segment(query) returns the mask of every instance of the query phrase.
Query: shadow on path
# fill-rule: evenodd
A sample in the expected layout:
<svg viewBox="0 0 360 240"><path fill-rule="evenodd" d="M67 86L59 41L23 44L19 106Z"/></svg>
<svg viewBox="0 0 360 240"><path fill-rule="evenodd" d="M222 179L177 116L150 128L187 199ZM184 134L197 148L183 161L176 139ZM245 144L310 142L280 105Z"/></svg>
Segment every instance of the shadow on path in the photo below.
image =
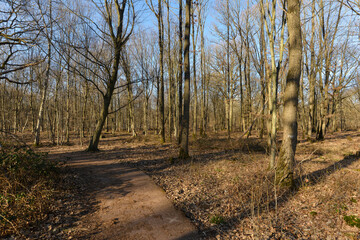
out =
<svg viewBox="0 0 360 240"><path fill-rule="evenodd" d="M90 153L79 151L53 154L49 154L50 158L62 160L66 159L69 167L74 171L79 173L81 178L86 179L87 183L87 187L86 191L89 200L94 198L97 203L96 209L93 208L92 214L88 216L83 220L83 224L87 230L82 232L78 238L81 239L124 239L128 240L143 239L199 239L196 229L181 211L176 210L170 201L166 197L165 192L156 185L149 176L135 168L132 168L121 163L119 158L126 152L134 150L126 149L125 150L105 151L94 153Z"/></svg>

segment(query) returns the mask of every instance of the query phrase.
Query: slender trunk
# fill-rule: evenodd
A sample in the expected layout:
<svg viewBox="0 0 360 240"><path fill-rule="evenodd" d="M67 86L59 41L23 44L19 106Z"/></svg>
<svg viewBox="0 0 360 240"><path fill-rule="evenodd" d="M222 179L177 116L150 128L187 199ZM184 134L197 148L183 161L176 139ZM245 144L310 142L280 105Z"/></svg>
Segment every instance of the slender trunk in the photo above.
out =
<svg viewBox="0 0 360 240"><path fill-rule="evenodd" d="M15 134L17 132L17 128L18 124L17 125L18 120L19 104L20 106L19 99L19 85L16 85L16 95L15 100L16 98L15 105L14 113L13 126L13 130Z"/></svg>
<svg viewBox="0 0 360 240"><path fill-rule="evenodd" d="M36 116L35 110L33 96L33 83L30 83L30 105L32 121L32 133L36 132L35 131L35 114ZM33 80L33 71L31 67L30 72L30 79ZM5 115L5 111L3 113L3 118ZM6 83L7 82L4 82L4 88ZM4 105L4 96L3 98L3 103ZM4 126L2 128L4 131ZM4 107L3 105L3 109L5 110ZM5 95L6 94L2 95L5 96ZM4 122L3 123L4 125Z"/></svg>
<svg viewBox="0 0 360 240"><path fill-rule="evenodd" d="M89 90L89 86L87 81L84 83L86 84L85 87L85 93L83 105L82 114L82 124L81 128L82 132L81 136L82 138L85 137L86 121L87 104L88 100Z"/></svg>
<svg viewBox="0 0 360 240"><path fill-rule="evenodd" d="M133 137L136 137L137 135L135 128L135 119L134 112L133 93L132 89L131 72L130 64L129 59L125 49L121 57L121 63L123 71L124 71L127 84L126 89L127 87L128 107L128 131L131 132Z"/></svg>
<svg viewBox="0 0 360 240"><path fill-rule="evenodd" d="M133 137L136 137L135 122L134 112L133 95L131 81L131 75L129 66L127 65L125 73L127 81L128 102L129 115L130 127L131 132ZM125 64L127 64L126 62Z"/></svg>
<svg viewBox="0 0 360 240"><path fill-rule="evenodd" d="M263 17L261 17L260 41L260 55L261 53L260 62L260 69L261 89L261 97L262 95L261 104L261 110L262 108L261 116L262 114L260 126L261 124L259 136L261 140L262 139L264 134L265 128L265 117L266 87L266 83L265 64L267 64L266 55L266 47L264 30L264 26L265 22Z"/></svg>
<svg viewBox="0 0 360 240"><path fill-rule="evenodd" d="M58 93L60 85L61 75L59 77L58 75L56 79L55 94L55 124L54 128L56 128L56 144L59 145L60 143L60 116L61 108L59 102L59 96L58 98L59 93Z"/></svg>
<svg viewBox="0 0 360 240"><path fill-rule="evenodd" d="M5 96L7 95L6 92L6 85L7 81L4 81L3 85L2 100L2 109L1 113L2 117L2 122L1 129L2 131L6 131L6 112L7 112L5 108L6 108L5 105ZM31 85L31 100L32 100L32 83ZM33 112L32 102L32 101L31 102L31 108ZM34 120L33 123L34 125Z"/></svg>
<svg viewBox="0 0 360 240"><path fill-rule="evenodd" d="M276 152L276 140L277 130L276 126L277 122L277 100L278 80L279 70L282 65L283 51L284 44L285 18L285 12L282 13L281 32L280 37L279 56L279 60L276 67L275 45L276 23L276 1L272 1L271 15L270 13L270 9L265 10L265 8L262 0L260 1L262 14L264 18L266 17L265 12L268 12L270 19L271 25L270 23L271 29L266 22L265 26L270 44L271 64L271 75L268 82L268 89L269 111L271 118L268 123L269 132L268 137L268 143L270 150L270 168L274 168L275 164ZM284 3L283 1L283 8L285 8Z"/></svg>
<svg viewBox="0 0 360 240"><path fill-rule="evenodd" d="M193 73L194 91L194 98L193 117L193 134L196 135L197 133L197 107L198 103L197 92L197 88L196 69L196 46L195 31L195 27L192 28L192 36L193 54ZM194 10L193 10L192 13L192 23L194 27L195 24Z"/></svg>
<svg viewBox="0 0 360 240"><path fill-rule="evenodd" d="M185 25L184 48L184 68L185 74L184 97L184 112L182 122L183 131L182 132L182 138L180 152L180 157L185 158L189 157L188 145L189 125L189 121L190 99L190 60L189 56L190 40L191 20L190 22L191 6L192 0L186 0L186 20Z"/></svg>
<svg viewBox="0 0 360 240"><path fill-rule="evenodd" d="M160 86L159 76L157 76L156 79L157 96L156 101L156 134L159 134L160 132L159 126L160 112L160 107L159 109L160 101L160 88L159 84Z"/></svg>
<svg viewBox="0 0 360 240"><path fill-rule="evenodd" d="M314 46L316 45L314 44L315 38L315 1L313 1L312 4L312 10L311 29L310 50L311 57L310 62L310 66L309 87L309 113L308 126L308 130L307 134L309 139L311 138L311 135L314 130L315 117L315 82L317 73L316 70L315 62L316 60Z"/></svg>
<svg viewBox="0 0 360 240"><path fill-rule="evenodd" d="M247 82L246 80L247 100L247 127L250 127L252 120L251 114L252 110L251 91L251 83L250 60L250 53L249 44L249 40L247 40L247 46L248 46L246 55L247 59L246 64L247 65L245 74L246 76ZM248 132L247 136L250 136L251 134L251 128L249 128L249 132Z"/></svg>
<svg viewBox="0 0 360 240"><path fill-rule="evenodd" d="M179 52L178 73L178 114L177 119L178 125L178 129L177 134L178 132L177 140L178 138L178 144L181 144L182 138L182 130L183 132L182 123L182 114L183 116L182 110L183 112L182 105L182 93L183 83L182 85L183 79L183 42L182 23L183 25L182 18L183 20L182 13L182 8L183 10L182 4L183 0L179 0L179 48Z"/></svg>
<svg viewBox="0 0 360 240"><path fill-rule="evenodd" d="M70 57L68 57L67 62L67 85L66 92L67 90L66 107L66 133L65 137L66 139L66 143L69 143L70 141L70 72ZM70 56L70 53L69 54Z"/></svg>
<svg viewBox="0 0 360 240"><path fill-rule="evenodd" d="M201 86L201 109L200 128L200 136L204 136L206 131L205 126L205 97L206 95L205 90L206 92L205 83L205 58L204 39L204 27L201 8L200 8L199 13L199 17L200 37L200 42L201 54L200 58Z"/></svg>
<svg viewBox="0 0 360 240"><path fill-rule="evenodd" d="M48 54L48 58L46 71L46 75L44 81L44 83L42 89L42 93L37 122L35 130L35 139L34 144L35 146L39 146L40 142L41 124L42 125L43 118L45 105L46 101L48 86L48 84L50 80L51 57L51 53L52 47L51 49L52 33L52 0L49 0L50 16L49 14L50 24L50 34L46 37L48 37Z"/></svg>
<svg viewBox="0 0 360 240"><path fill-rule="evenodd" d="M304 74L301 75L300 84L300 95L301 103L301 108L302 112L301 113L302 131L302 138L305 138L305 135L307 131L306 118L305 102L304 99L304 82L303 78Z"/></svg>
<svg viewBox="0 0 360 240"><path fill-rule="evenodd" d="M173 129L173 125L174 125L173 121L173 117L174 107L173 109L174 103L173 105L174 99L174 84L172 68L171 49L171 37L170 26L171 28L170 21L170 1L168 0L167 3L167 23L168 47L167 51L168 55L168 66L169 86L169 117L168 115L169 121L169 131L168 135L170 140L172 139Z"/></svg>
<svg viewBox="0 0 360 240"><path fill-rule="evenodd" d="M245 130L244 111L244 104L243 87L243 83L242 64L242 60L243 43L241 40L240 47L240 54L237 55L238 59L239 67L238 66L239 76L239 80L240 98L240 130L243 131Z"/></svg>
<svg viewBox="0 0 360 240"><path fill-rule="evenodd" d="M342 5L340 5L336 23L334 29L334 33L331 42L328 42L328 38L327 34L323 31L323 35L322 35L325 47L325 76L324 81L323 96L321 112L319 131L320 131L319 138L317 139L321 140L324 139L329 121L330 106L329 99L329 93L328 93L330 81L330 67L331 69L334 42L338 30L338 26L341 19L341 17ZM323 15L323 11L321 11L321 15ZM323 25L322 29L326 28ZM323 20L323 16L321 16L322 18ZM322 22L324 25L323 21Z"/></svg>
<svg viewBox="0 0 360 240"><path fill-rule="evenodd" d="M159 105L160 115L160 128L161 142L165 142L165 117L164 98L164 71L163 67L164 63L163 57L164 59L164 52L163 43L164 45L163 36L163 32L164 24L163 26L162 7L162 0L159 0L158 3L158 15L159 13L158 18L159 38L159 42L160 58L160 101Z"/></svg>
<svg viewBox="0 0 360 240"><path fill-rule="evenodd" d="M144 116L142 117L144 117L143 122L144 135L147 135L148 129L148 121L147 123L148 115L148 102L149 98L145 95L145 100L143 104L143 109L144 107L143 112Z"/></svg>
<svg viewBox="0 0 360 240"><path fill-rule="evenodd" d="M227 62L226 69L226 82L225 86L227 86L227 93L225 105L226 111L226 118L227 132L227 136L229 140L231 137L231 128L230 124L231 120L230 113L230 102L232 97L231 94L231 90L230 71L230 17L229 0L226 1L227 21L226 26L227 24L226 51Z"/></svg>

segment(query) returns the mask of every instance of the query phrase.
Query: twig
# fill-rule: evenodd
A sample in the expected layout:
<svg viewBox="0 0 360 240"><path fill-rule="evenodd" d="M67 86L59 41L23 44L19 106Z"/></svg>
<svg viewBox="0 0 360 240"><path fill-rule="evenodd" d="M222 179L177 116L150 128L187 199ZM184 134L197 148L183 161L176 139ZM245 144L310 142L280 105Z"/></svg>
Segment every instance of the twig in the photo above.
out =
<svg viewBox="0 0 360 240"><path fill-rule="evenodd" d="M311 160L312 155L320 148L318 148L316 149L307 157L299 162L299 164L303 164L302 163L307 161L310 160Z"/></svg>
<svg viewBox="0 0 360 240"><path fill-rule="evenodd" d="M16 232L16 233L20 235L20 234L17 229L15 225L9 220L4 216L1 214L0 215L1 219L2 218L9 223L10 223L10 224Z"/></svg>

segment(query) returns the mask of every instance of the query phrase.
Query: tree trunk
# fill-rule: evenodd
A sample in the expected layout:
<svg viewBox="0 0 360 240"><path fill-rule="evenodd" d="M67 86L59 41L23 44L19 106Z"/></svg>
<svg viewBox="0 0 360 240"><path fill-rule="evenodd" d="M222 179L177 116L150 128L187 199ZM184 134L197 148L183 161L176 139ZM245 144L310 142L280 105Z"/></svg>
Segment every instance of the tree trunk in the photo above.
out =
<svg viewBox="0 0 360 240"><path fill-rule="evenodd" d="M164 25L163 27L162 8L162 0L159 0L158 3L158 20L159 36L159 40L160 60L160 100L159 104L160 116L160 128L161 142L165 143L165 118L164 97L164 66L163 68L164 59L163 61L164 55L164 51L163 44L164 46L163 35L163 31Z"/></svg>
<svg viewBox="0 0 360 240"><path fill-rule="evenodd" d="M102 130L107 117L112 95L114 90L115 84L116 83L112 81L108 86L107 93L103 97L103 106L94 132L92 137L91 137L89 145L87 151L98 151L98 146ZM114 72L116 67L114 64L113 71L112 71L114 75Z"/></svg>
<svg viewBox="0 0 360 240"><path fill-rule="evenodd" d="M265 51L266 45L265 41L264 26L265 22L263 17L261 17L260 41L260 52L261 56L260 63L260 71L261 91L261 97L262 95L261 104L261 110L262 108L261 116L262 114L261 120L259 137L262 139L264 134L265 128L265 117L266 87L266 83L265 64L267 64L266 57L266 49Z"/></svg>
<svg viewBox="0 0 360 240"><path fill-rule="evenodd" d="M143 125L144 135L147 135L148 129L148 121L147 123L148 115L148 102L149 98L145 95L145 100L143 104L143 115L144 113L143 120Z"/></svg>
<svg viewBox="0 0 360 240"><path fill-rule="evenodd" d="M183 10L182 4L183 0L179 0L179 48L179 52L178 73L178 115L176 120L177 120L178 125L177 134L178 144L181 144L182 138L182 130L183 132L182 125L182 114L183 116L182 110L183 112L182 105L182 93L183 83L182 85L183 79L183 42L182 23L183 25L182 18L182 8Z"/></svg>
<svg viewBox="0 0 360 240"><path fill-rule="evenodd" d="M317 73L316 70L315 62L316 60L314 47L315 29L315 1L313 1L312 4L312 12L311 29L310 50L311 57L310 62L310 66L309 87L309 113L308 126L308 130L307 134L309 139L311 139L311 135L314 130L315 117L315 82Z"/></svg>
<svg viewBox="0 0 360 240"><path fill-rule="evenodd" d="M180 158L185 158L189 157L188 145L189 125L189 120L190 98L190 59L189 55L190 41L190 37L191 23L190 18L191 10L191 6L192 0L186 0L186 20L185 25L184 48L184 68L185 74L184 97L184 112L182 122L183 131L182 132L182 138L180 152Z"/></svg>
<svg viewBox="0 0 360 240"><path fill-rule="evenodd" d="M206 92L205 83L206 79L205 78L205 58L204 39L204 22L203 24L201 5L200 7L199 14L199 18L200 38L200 42L201 54L200 58L201 86L201 109L200 128L200 136L204 136L206 131L205 126L205 100Z"/></svg>
<svg viewBox="0 0 360 240"><path fill-rule="evenodd" d="M48 57L46 73L43 86L41 100L39 110L36 127L35 130L35 139L34 144L35 146L39 146L40 142L41 124L42 125L44 111L46 100L47 94L48 84L50 80L51 57L51 49L52 43L51 45L52 35L52 0L49 0L50 16L49 14L50 22L50 33L47 37L48 43Z"/></svg>
<svg viewBox="0 0 360 240"><path fill-rule="evenodd" d="M66 107L66 143L69 143L70 135L70 58L68 58L67 61L67 87L66 92L67 90Z"/></svg>
<svg viewBox="0 0 360 240"><path fill-rule="evenodd" d="M293 177L295 162L295 156L297 141L297 114L299 85L301 73L302 45L300 13L300 0L288 0L288 10L287 15L289 39L289 67L286 82L284 101L283 121L284 129L282 145L281 146L279 160L276 169L276 182L283 186L294 187Z"/></svg>
<svg viewBox="0 0 360 240"><path fill-rule="evenodd" d="M230 17L229 0L226 1L227 20L226 27L227 27L226 46L226 55L227 59L226 66L226 82L225 86L227 86L227 94L225 102L226 114L227 136L229 140L231 137L231 126L230 121L231 123L230 108L230 102L232 97L231 94L231 90L230 71Z"/></svg>
<svg viewBox="0 0 360 240"><path fill-rule="evenodd" d="M192 27L192 36L193 54L193 73L194 91L194 98L193 117L193 133L196 137L197 131L197 127L198 123L197 116L197 111L198 103L197 92L196 65L196 46L195 31L195 27ZM195 18L194 13L195 15L195 11L193 8L192 15L192 24L195 26Z"/></svg>
<svg viewBox="0 0 360 240"><path fill-rule="evenodd" d="M121 58L121 62L123 70L124 71L127 83L126 89L127 87L128 104L129 130L131 131L132 137L136 137L137 135L135 128L134 106L133 99L133 95L131 77L131 71L130 66L129 59L127 55L126 50L124 50Z"/></svg>
<svg viewBox="0 0 360 240"><path fill-rule="evenodd" d="M117 1L115 1L115 5L117 9L118 26L116 28L116 32L114 32L112 17L111 13L108 12L110 8L107 1L105 1L105 6L107 10L107 15L106 19L112 41L114 48L114 53L112 65L112 69L108 76L108 79L106 83L106 90L105 94L102 94L103 98L103 106L94 132L91 138L88 146L87 151L98 151L98 146L103 126L108 115L109 107L111 103L111 99L115 88L116 83L118 79L118 72L121 54L122 49L128 40L132 32L131 30L129 33L123 32L124 16L126 12L127 1L125 0L121 2L121 4Z"/></svg>
<svg viewBox="0 0 360 240"><path fill-rule="evenodd" d="M168 102L169 108L169 117L168 115L169 121L169 131L168 135L170 140L172 139L173 130L174 108L174 86L173 71L172 67L171 50L171 37L170 26L171 28L170 21L170 1L168 0L167 3L167 22L168 48L168 63L169 93L169 104Z"/></svg>

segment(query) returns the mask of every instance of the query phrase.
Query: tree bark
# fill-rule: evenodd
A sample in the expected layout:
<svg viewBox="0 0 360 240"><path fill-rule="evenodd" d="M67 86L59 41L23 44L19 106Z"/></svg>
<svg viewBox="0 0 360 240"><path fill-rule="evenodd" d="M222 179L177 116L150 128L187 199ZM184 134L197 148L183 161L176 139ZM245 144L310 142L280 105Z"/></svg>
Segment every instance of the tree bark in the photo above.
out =
<svg viewBox="0 0 360 240"><path fill-rule="evenodd" d="M284 129L282 145L281 146L279 160L276 169L276 182L284 186L293 187L294 183L293 178L295 162L295 156L297 141L297 116L299 85L301 73L302 51L301 23L300 20L300 0L288 0L288 10L287 15L289 39L289 67L287 75L286 82L284 101L283 121Z"/></svg>
<svg viewBox="0 0 360 240"><path fill-rule="evenodd" d="M189 55L190 41L190 37L191 23L190 19L192 0L186 0L186 20L185 24L184 47L184 69L185 73L184 98L184 112L182 120L182 124L183 129L182 134L182 138L180 152L180 158L185 158L189 157L188 145L189 125L189 120L190 98L190 59Z"/></svg>
<svg viewBox="0 0 360 240"><path fill-rule="evenodd" d="M169 102L168 107L169 105L169 117L168 115L169 120L168 124L169 128L168 135L170 140L172 139L174 120L173 122L174 116L174 86L173 71L172 67L173 67L172 63L171 54L171 35L170 26L171 28L170 21L170 2L171 1L167 0L167 27L168 43L167 41L168 47L168 56L167 54L168 60L168 64L169 94Z"/></svg>
<svg viewBox="0 0 360 240"><path fill-rule="evenodd" d="M183 42L182 23L183 25L182 18L182 8L183 10L182 1L184 0L179 0L179 48L179 52L178 73L178 111L177 120L176 118L178 125L177 134L178 144L181 144L182 138L182 130L183 132L182 125L182 114L183 116L182 110L183 112L182 106L183 98L182 100L183 77Z"/></svg>
<svg viewBox="0 0 360 240"><path fill-rule="evenodd" d="M200 61L201 83L201 102L200 100L201 108L200 129L200 136L204 136L206 131L205 126L205 98L206 94L205 81L206 81L205 74L205 59L204 38L204 26L202 12L202 7L204 6L200 6L198 15L199 19L200 37L200 46L201 50Z"/></svg>
<svg viewBox="0 0 360 240"><path fill-rule="evenodd" d="M164 98L164 66L163 68L164 62L164 51L163 44L164 46L163 35L163 31L164 25L163 27L162 7L162 0L158 0L158 16L159 40L160 60L160 100L159 104L160 116L160 128L161 142L165 143L165 117Z"/></svg>
<svg viewBox="0 0 360 240"><path fill-rule="evenodd" d="M192 31L192 36L193 54L193 73L194 91L194 97L193 116L193 133L196 137L197 132L197 128L198 124L197 115L198 99L197 94L197 81L196 76L197 78L196 69L196 48L195 29L195 9L193 9L192 12L192 22L193 26Z"/></svg>
<svg viewBox="0 0 360 240"><path fill-rule="evenodd" d="M316 60L314 47L315 29L315 1L313 1L312 4L312 10L311 29L310 50L311 57L310 60L310 66L309 87L309 111L308 126L308 130L307 135L310 140L313 130L314 132L315 114L315 82L317 73L316 70L315 62Z"/></svg>
<svg viewBox="0 0 360 240"><path fill-rule="evenodd" d="M39 147L40 141L41 127L43 119L44 110L46 102L47 92L48 88L48 84L50 80L51 57L52 43L51 45L52 37L52 0L49 0L49 6L50 10L49 14L50 22L50 33L47 37L48 45L48 58L46 71L46 75L44 81L42 92L41 102L40 105L39 110L36 127L35 130L35 138L34 145Z"/></svg>

